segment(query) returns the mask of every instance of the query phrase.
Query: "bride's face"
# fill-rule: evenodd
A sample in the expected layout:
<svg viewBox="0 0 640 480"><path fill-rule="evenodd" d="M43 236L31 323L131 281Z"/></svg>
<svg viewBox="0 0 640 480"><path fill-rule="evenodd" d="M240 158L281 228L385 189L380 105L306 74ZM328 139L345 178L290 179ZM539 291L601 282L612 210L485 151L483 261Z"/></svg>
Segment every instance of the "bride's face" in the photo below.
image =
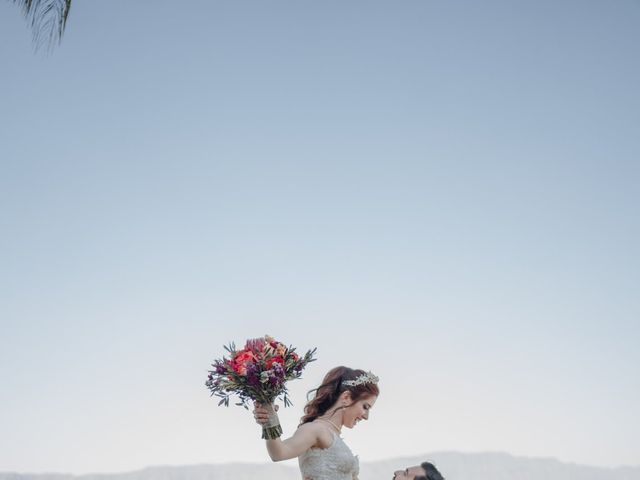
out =
<svg viewBox="0 0 640 480"><path fill-rule="evenodd" d="M349 428L353 428L358 423L363 420L368 420L370 411L376 402L377 396L368 396L358 400L358 401L348 404L349 406L343 410L343 417L342 421L343 425Z"/></svg>

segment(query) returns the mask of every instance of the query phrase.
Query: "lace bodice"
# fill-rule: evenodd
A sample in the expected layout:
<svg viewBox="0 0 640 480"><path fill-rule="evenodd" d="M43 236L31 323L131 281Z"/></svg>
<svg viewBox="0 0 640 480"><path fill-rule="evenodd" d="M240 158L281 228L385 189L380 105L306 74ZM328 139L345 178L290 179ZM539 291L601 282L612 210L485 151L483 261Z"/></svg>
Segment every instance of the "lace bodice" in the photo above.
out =
<svg viewBox="0 0 640 480"><path fill-rule="evenodd" d="M325 449L317 448L311 448L298 457L299 465L303 480L356 480L359 472L359 462L357 456L354 455L344 441L334 432L332 432L334 439L330 447Z"/></svg>

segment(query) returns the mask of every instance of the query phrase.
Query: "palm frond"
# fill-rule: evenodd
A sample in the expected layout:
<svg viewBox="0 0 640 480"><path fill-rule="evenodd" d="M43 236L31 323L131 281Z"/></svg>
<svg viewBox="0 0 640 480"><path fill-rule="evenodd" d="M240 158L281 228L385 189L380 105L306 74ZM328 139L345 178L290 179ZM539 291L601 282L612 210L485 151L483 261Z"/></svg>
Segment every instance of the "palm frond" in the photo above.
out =
<svg viewBox="0 0 640 480"><path fill-rule="evenodd" d="M14 4L20 6L33 32L33 39L36 50L46 46L49 48L55 43L61 41L66 25L71 5L71 0L12 0Z"/></svg>

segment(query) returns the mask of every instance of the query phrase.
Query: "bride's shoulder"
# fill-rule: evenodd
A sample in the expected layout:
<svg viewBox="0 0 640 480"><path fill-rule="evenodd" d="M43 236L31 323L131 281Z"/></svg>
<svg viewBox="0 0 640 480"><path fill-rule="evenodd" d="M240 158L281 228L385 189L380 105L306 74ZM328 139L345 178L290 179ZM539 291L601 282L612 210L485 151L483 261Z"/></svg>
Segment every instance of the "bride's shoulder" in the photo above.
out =
<svg viewBox="0 0 640 480"><path fill-rule="evenodd" d="M316 441L313 447L320 448L328 448L333 442L333 436L330 430L321 421L316 420L302 424L298 428L299 432L308 435L312 435Z"/></svg>
<svg viewBox="0 0 640 480"><path fill-rule="evenodd" d="M316 433L314 434L320 433L322 429L322 425L318 422L316 421L312 421L310 422L304 423L299 426L298 429L300 432L311 433Z"/></svg>

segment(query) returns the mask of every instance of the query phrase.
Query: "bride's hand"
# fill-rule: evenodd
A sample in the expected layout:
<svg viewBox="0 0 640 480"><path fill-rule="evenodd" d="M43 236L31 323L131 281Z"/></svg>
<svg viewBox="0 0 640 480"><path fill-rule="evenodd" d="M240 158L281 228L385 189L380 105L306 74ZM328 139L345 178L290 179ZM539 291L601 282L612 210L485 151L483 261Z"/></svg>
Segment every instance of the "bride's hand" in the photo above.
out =
<svg viewBox="0 0 640 480"><path fill-rule="evenodd" d="M253 414L257 424L263 425L267 424L269 420L269 411L265 408L258 402L254 402L254 407ZM277 412L279 408L278 405L273 406L275 412Z"/></svg>

